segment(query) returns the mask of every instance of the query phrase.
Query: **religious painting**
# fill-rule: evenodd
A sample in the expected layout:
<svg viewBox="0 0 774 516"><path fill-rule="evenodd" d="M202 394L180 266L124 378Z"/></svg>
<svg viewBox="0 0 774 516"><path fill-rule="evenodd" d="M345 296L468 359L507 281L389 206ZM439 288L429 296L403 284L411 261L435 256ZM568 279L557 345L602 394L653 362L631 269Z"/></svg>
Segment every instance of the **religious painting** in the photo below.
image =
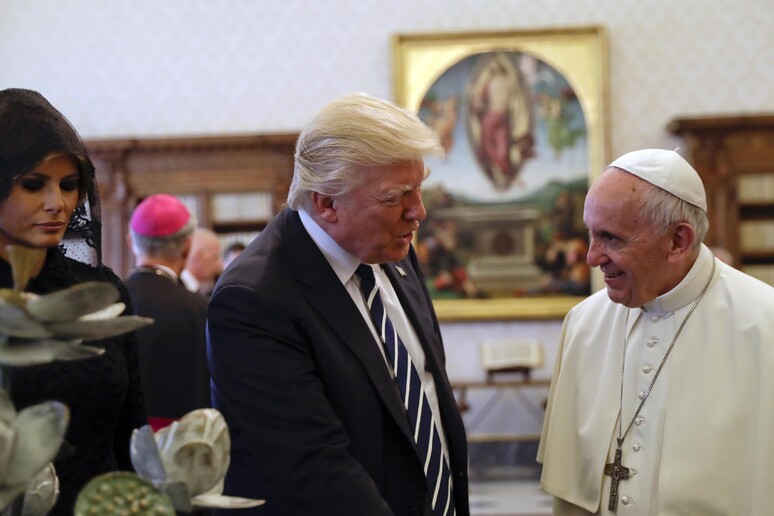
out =
<svg viewBox="0 0 774 516"><path fill-rule="evenodd" d="M585 260L589 239L582 217L583 206L590 179L603 170L608 157L606 42L603 27L576 28L506 32L395 35L393 41L394 91L397 102L414 111L437 133L445 152L443 157L425 159L431 173L423 185L423 197L428 215L416 235L415 247L441 320L477 319L560 318L593 289L591 273Z"/></svg>

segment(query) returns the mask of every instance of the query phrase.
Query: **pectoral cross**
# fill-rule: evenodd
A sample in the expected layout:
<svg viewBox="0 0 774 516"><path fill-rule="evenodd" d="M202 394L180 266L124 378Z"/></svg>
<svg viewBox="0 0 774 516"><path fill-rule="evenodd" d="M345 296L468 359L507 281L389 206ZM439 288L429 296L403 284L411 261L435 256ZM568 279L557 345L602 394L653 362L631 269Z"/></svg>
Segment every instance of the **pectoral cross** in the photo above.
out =
<svg viewBox="0 0 774 516"><path fill-rule="evenodd" d="M630 478L630 472L629 468L625 467L621 464L621 459L622 453L620 440L619 445L616 451L614 463L605 464L604 473L612 478L609 502L608 510L615 512L617 510L618 492L618 488L620 480L625 480Z"/></svg>

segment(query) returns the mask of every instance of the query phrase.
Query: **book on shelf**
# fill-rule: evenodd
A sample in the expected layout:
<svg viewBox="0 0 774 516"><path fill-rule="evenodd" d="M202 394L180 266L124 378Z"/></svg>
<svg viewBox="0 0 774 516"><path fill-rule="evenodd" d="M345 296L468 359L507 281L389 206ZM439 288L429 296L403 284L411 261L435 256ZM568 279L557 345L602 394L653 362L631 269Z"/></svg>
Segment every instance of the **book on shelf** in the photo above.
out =
<svg viewBox="0 0 774 516"><path fill-rule="evenodd" d="M739 177L737 183L737 193L739 202L752 204L759 203L774 203L774 170L770 173L764 174L746 174Z"/></svg>
<svg viewBox="0 0 774 516"><path fill-rule="evenodd" d="M749 220L741 223L739 227L739 238L740 248L744 251L774 251L774 220Z"/></svg>
<svg viewBox="0 0 774 516"><path fill-rule="evenodd" d="M272 199L271 192L244 192L242 193L220 193L213 195L211 203L213 220L218 223L246 221L264 221L272 218Z"/></svg>
<svg viewBox="0 0 774 516"><path fill-rule="evenodd" d="M175 196L184 204L191 214L198 220L202 219L200 211L198 199L196 195L188 194L175 194Z"/></svg>

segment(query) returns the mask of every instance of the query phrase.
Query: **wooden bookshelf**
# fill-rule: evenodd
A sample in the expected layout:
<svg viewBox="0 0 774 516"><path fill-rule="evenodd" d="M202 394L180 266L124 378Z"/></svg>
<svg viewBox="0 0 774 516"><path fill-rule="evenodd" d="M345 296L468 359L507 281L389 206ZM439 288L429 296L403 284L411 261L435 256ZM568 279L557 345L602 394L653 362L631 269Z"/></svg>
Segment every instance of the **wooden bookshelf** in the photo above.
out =
<svg viewBox="0 0 774 516"><path fill-rule="evenodd" d="M237 239L244 240L257 234L283 206L292 177L294 148L297 137L295 133L202 137L94 140L85 143L96 168L102 204L103 238L103 254L105 263L123 277L134 265L134 259L126 239L128 221L134 208L141 199L156 193L167 193L179 196L197 217L201 226L208 227L222 234L224 243Z"/></svg>
<svg viewBox="0 0 774 516"><path fill-rule="evenodd" d="M724 247L733 255L735 267L774 285L774 114L693 118L679 118L671 122L668 127L671 132L684 138L687 145L687 158L702 176L707 194L710 229L705 241L708 245Z"/></svg>

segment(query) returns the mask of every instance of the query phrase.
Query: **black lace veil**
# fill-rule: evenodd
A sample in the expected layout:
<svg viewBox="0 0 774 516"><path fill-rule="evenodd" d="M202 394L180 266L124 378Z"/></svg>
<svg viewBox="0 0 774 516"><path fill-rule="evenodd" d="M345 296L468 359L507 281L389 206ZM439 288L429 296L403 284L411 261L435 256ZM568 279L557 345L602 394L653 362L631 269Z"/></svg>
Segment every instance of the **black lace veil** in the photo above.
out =
<svg viewBox="0 0 774 516"><path fill-rule="evenodd" d="M80 165L80 202L73 214L60 247L67 256L92 265L101 265L101 213L94 166L89 158L84 144L77 132L67 119L38 92L24 89L5 89L0 92L0 203L9 197L13 181L28 172L50 155L60 153L73 156Z"/></svg>

